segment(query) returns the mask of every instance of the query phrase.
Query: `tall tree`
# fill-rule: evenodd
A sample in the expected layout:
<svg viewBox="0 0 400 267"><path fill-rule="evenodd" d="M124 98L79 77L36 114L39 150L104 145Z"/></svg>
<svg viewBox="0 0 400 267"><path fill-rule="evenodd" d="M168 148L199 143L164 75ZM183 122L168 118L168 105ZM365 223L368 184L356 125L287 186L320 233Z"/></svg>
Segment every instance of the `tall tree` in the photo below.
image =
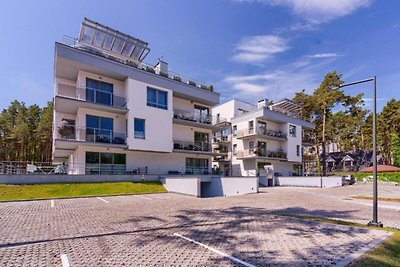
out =
<svg viewBox="0 0 400 267"><path fill-rule="evenodd" d="M335 71L327 74L322 82L318 88L314 91L313 98L315 102L315 111L317 127L317 140L321 142L322 148L322 171L323 175L326 175L326 166L325 162L326 156L326 130L327 120L331 113L333 107L344 99L343 91L339 87L343 82L341 79L342 75L335 72Z"/></svg>
<svg viewBox="0 0 400 267"><path fill-rule="evenodd" d="M400 167L400 139L398 134L392 134L391 139L392 153L393 161L393 165L397 167Z"/></svg>

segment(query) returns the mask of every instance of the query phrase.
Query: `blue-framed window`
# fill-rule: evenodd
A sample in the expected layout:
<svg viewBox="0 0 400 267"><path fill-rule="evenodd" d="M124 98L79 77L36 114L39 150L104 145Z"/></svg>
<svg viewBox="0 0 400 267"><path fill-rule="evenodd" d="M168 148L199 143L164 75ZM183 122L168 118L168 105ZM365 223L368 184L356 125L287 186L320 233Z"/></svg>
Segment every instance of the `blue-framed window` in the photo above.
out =
<svg viewBox="0 0 400 267"><path fill-rule="evenodd" d="M168 94L167 92L152 88L148 87L147 90L147 106L149 106L167 110L168 108Z"/></svg>
<svg viewBox="0 0 400 267"><path fill-rule="evenodd" d="M108 83L101 81L95 80L88 78L86 78L86 101L88 102L107 105L112 106L113 104L113 84Z"/></svg>
<svg viewBox="0 0 400 267"><path fill-rule="evenodd" d="M145 139L145 120L143 119L135 118L134 121L134 138L137 139Z"/></svg>

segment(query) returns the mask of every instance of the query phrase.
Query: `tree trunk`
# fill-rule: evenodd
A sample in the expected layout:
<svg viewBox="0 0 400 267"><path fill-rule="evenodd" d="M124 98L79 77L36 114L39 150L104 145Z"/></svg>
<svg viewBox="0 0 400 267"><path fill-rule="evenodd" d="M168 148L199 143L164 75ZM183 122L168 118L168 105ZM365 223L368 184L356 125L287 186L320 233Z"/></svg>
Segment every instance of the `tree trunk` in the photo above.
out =
<svg viewBox="0 0 400 267"><path fill-rule="evenodd" d="M326 149L325 144L326 146L325 140L325 136L326 118L326 109L324 109L323 115L322 132L322 176L326 176Z"/></svg>

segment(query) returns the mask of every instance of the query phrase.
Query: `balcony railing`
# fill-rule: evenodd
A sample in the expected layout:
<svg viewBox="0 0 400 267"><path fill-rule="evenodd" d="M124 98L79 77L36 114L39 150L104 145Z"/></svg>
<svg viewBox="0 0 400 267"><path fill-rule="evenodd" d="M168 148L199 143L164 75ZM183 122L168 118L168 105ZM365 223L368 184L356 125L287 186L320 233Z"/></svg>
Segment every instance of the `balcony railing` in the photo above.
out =
<svg viewBox="0 0 400 267"><path fill-rule="evenodd" d="M218 144L222 144L231 142L231 136L215 136L217 137L213 137L213 143Z"/></svg>
<svg viewBox="0 0 400 267"><path fill-rule="evenodd" d="M62 42L66 45L94 54L100 56L137 68L163 77L171 79L175 81L184 83L197 88L212 92L214 90L213 85L197 81L179 74L172 71L168 71L168 73L166 73L159 71L153 66L149 64L142 62L138 65L136 62L129 60L124 60L116 58L103 52L99 49L93 49L86 46L81 46L77 39L69 36L64 36L64 37Z"/></svg>
<svg viewBox="0 0 400 267"><path fill-rule="evenodd" d="M108 164L90 163L86 163L85 168L85 174L126 174L126 165L124 164Z"/></svg>
<svg viewBox="0 0 400 267"><path fill-rule="evenodd" d="M211 145L209 142L197 141L192 142L184 141L174 140L174 145L173 149L176 150L198 151L203 152L211 152Z"/></svg>
<svg viewBox="0 0 400 267"><path fill-rule="evenodd" d="M92 88L85 88L77 87L70 85L59 83L57 89L56 95L92 103L98 104L115 107L117 108L126 109L126 98L112 93Z"/></svg>
<svg viewBox="0 0 400 267"><path fill-rule="evenodd" d="M246 136L255 135L259 135L267 137L279 138L283 139L287 139L287 134L279 130L266 129L261 127L257 128L248 128L241 130L240 129L237 133L237 138L246 137Z"/></svg>
<svg viewBox="0 0 400 267"><path fill-rule="evenodd" d="M223 123L227 121L226 119L215 116L208 114L199 114L193 111L174 109L174 118L180 120L188 121L205 124L210 125L217 125Z"/></svg>
<svg viewBox="0 0 400 267"><path fill-rule="evenodd" d="M213 158L213 161L218 162L222 162L231 161L231 155L227 154L229 155L219 156L217 156Z"/></svg>
<svg viewBox="0 0 400 267"><path fill-rule="evenodd" d="M57 139L69 140L82 141L97 143L104 143L115 144L126 145L126 133L120 133L110 130L94 128L82 128L76 127L72 125L67 125L62 128L58 128Z"/></svg>
<svg viewBox="0 0 400 267"><path fill-rule="evenodd" d="M256 149L254 150L245 150L237 151L236 155L238 159L239 158L246 158L259 157L274 158L283 159L287 159L287 154L284 152L280 150L276 151L272 151L260 149Z"/></svg>

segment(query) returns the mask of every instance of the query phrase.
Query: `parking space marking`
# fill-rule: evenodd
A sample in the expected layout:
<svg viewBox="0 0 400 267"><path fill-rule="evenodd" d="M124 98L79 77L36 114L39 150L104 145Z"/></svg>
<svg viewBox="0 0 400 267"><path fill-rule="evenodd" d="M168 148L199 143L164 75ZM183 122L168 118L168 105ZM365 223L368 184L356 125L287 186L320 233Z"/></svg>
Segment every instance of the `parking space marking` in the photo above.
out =
<svg viewBox="0 0 400 267"><path fill-rule="evenodd" d="M256 266L249 263L248 263L237 258L227 254L223 252L213 248L201 243L189 238L184 236L177 233L174 233L173 235L181 238L190 242L198 245L214 252L235 262L236 262L248 267L254 267Z"/></svg>
<svg viewBox="0 0 400 267"><path fill-rule="evenodd" d="M108 201L100 197L97 197L98 199L106 203L110 203Z"/></svg>
<svg viewBox="0 0 400 267"><path fill-rule="evenodd" d="M151 198L145 197L138 195L133 195L136 197L148 200L153 200Z"/></svg>
<svg viewBox="0 0 400 267"><path fill-rule="evenodd" d="M70 264L68 258L66 254L61 254L61 257L62 267L70 267Z"/></svg>
<svg viewBox="0 0 400 267"><path fill-rule="evenodd" d="M51 205L51 208L54 208L54 200L51 200L51 204L50 202Z"/></svg>

